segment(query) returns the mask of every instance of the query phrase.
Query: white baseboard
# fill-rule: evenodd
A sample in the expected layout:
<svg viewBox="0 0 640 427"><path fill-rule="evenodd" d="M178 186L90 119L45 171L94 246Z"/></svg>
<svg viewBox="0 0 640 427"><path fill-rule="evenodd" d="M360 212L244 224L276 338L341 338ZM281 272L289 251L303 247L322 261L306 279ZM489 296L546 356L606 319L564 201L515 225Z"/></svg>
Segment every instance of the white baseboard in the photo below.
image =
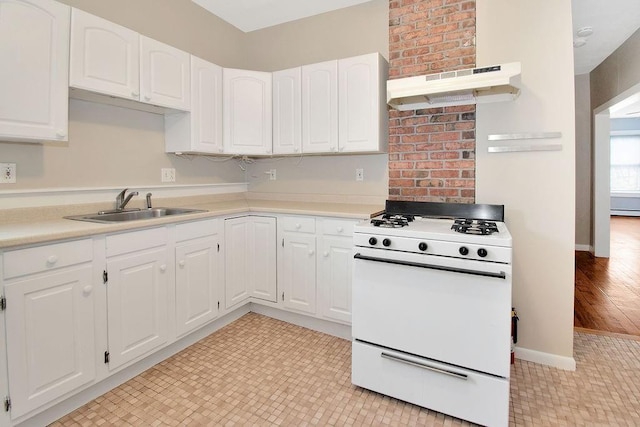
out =
<svg viewBox="0 0 640 427"><path fill-rule="evenodd" d="M572 371L576 371L576 363L574 358L552 354L524 348L516 347L515 350L515 357L518 359L549 366L565 370Z"/></svg>
<svg viewBox="0 0 640 427"><path fill-rule="evenodd" d="M592 245L576 244L575 246L575 250L578 251L584 251L593 252L593 247Z"/></svg>

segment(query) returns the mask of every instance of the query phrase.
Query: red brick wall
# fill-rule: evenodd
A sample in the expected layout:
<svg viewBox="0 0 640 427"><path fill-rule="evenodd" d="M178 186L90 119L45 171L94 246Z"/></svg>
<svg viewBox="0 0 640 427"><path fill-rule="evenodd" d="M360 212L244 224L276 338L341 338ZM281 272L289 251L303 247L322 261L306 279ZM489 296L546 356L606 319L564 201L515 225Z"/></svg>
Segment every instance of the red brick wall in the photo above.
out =
<svg viewBox="0 0 640 427"><path fill-rule="evenodd" d="M408 200L471 203L475 201L475 105L467 106L438 108L401 112L391 109L389 116L389 198L395 200ZM389 79L475 67L475 0L389 0Z"/></svg>

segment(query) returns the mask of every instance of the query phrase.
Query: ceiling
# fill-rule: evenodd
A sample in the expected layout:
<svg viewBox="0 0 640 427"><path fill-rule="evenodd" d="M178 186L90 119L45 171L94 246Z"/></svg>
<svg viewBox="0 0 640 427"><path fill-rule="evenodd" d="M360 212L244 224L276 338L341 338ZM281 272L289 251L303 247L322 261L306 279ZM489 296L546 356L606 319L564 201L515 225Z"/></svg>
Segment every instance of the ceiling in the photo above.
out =
<svg viewBox="0 0 640 427"><path fill-rule="evenodd" d="M195 3L244 32L249 32L315 15L368 2L372 0L230 0L191 0Z"/></svg>

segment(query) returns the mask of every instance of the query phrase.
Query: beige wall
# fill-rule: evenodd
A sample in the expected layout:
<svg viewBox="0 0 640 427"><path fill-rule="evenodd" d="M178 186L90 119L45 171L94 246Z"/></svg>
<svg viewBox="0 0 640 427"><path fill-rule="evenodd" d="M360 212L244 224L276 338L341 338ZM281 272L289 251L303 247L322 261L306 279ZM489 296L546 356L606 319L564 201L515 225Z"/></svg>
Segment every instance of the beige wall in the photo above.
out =
<svg viewBox="0 0 640 427"><path fill-rule="evenodd" d="M305 157L302 162L283 160L278 164L278 181L263 182L261 162L250 166L247 175L240 169L237 159L220 163L219 158L200 157L182 158L164 153L163 117L149 113L80 101L70 100L69 143L24 144L0 142L0 162L16 162L18 171L18 182L0 190L13 190L73 187L112 187L160 185L160 168L176 167L177 184L196 184L252 181L254 191L304 193L387 195L386 155L334 157ZM223 66L252 69L274 70L312 62L378 51L387 57L387 0L379 0L268 29L246 34L204 10L189 0L62 0L61 2L99 16ZM355 166L365 169L365 181L355 183Z"/></svg>
<svg viewBox="0 0 640 427"><path fill-rule="evenodd" d="M591 118L590 85L589 73L575 76L575 100L576 122L576 221L575 229L576 235L576 245L581 250L586 250L591 244L591 198L592 186L591 175L592 165L591 160L592 156L591 149Z"/></svg>
<svg viewBox="0 0 640 427"><path fill-rule="evenodd" d="M575 225L575 118L571 2L514 2L510 0L477 0L477 64L487 64L520 61L522 65L521 95L514 103L478 104L476 120L477 132L476 166L477 203L505 203L505 218L513 237L513 302L520 316L518 348L528 350L556 355L568 364L572 364L573 334L574 259ZM527 152L488 154L488 135L521 132L562 132L560 139L523 141L534 144L549 143L562 144L562 151ZM504 144L519 144L515 141Z"/></svg>
<svg viewBox="0 0 640 427"><path fill-rule="evenodd" d="M606 59L590 73L591 85L591 103L592 109L597 108L640 82L640 28Z"/></svg>

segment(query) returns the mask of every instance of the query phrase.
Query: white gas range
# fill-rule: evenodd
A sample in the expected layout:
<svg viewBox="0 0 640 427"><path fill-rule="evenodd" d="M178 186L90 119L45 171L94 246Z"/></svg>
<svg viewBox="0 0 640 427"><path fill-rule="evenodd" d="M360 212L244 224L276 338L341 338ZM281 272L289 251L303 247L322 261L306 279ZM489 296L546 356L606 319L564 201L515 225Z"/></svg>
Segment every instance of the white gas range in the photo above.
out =
<svg viewBox="0 0 640 427"><path fill-rule="evenodd" d="M512 258L511 249L512 239L503 221L504 207L500 205L470 205L388 201L385 216L357 224L354 233L352 383L357 385L463 419L486 425L508 425L509 398Z"/></svg>

